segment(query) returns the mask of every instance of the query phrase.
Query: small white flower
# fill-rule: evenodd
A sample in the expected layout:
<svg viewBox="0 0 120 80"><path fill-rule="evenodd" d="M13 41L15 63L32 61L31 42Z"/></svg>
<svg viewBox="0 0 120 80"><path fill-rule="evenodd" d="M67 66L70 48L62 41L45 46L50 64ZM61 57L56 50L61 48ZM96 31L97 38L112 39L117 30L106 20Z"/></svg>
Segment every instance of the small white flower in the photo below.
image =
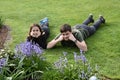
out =
<svg viewBox="0 0 120 80"><path fill-rule="evenodd" d="M96 76L92 76L88 79L91 80L98 80Z"/></svg>
<svg viewBox="0 0 120 80"><path fill-rule="evenodd" d="M1 48L1 52L4 52L6 50L2 49Z"/></svg>
<svg viewBox="0 0 120 80"><path fill-rule="evenodd" d="M7 77L6 80L12 80L12 77Z"/></svg>

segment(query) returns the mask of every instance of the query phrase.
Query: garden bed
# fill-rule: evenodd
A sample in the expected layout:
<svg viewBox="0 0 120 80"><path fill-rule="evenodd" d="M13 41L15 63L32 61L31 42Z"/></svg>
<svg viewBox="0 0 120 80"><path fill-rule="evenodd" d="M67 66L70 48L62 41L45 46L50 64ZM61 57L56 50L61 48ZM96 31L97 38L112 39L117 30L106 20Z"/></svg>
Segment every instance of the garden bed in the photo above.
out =
<svg viewBox="0 0 120 80"><path fill-rule="evenodd" d="M6 25L3 25L3 22L0 18L0 49L3 49L4 47L5 42L11 38L10 33L10 27Z"/></svg>

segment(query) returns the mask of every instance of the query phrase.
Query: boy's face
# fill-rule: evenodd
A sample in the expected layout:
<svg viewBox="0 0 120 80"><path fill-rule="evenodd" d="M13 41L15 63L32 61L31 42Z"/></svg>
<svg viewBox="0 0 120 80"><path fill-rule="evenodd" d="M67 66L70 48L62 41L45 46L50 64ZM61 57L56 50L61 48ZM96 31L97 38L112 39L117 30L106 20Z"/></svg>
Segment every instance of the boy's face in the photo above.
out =
<svg viewBox="0 0 120 80"><path fill-rule="evenodd" d="M68 41L69 39L69 37L71 33L70 31L67 31L60 34L64 35L63 36L63 40Z"/></svg>
<svg viewBox="0 0 120 80"><path fill-rule="evenodd" d="M40 36L41 34L41 33L38 27L34 26L36 27L33 27L30 33L31 36L36 38Z"/></svg>

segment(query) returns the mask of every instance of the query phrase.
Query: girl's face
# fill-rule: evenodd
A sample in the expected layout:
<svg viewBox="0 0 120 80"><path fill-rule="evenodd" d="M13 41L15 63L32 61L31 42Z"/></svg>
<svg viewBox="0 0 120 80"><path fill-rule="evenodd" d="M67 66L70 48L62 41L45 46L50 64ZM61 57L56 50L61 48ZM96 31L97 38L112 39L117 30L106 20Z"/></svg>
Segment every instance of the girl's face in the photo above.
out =
<svg viewBox="0 0 120 80"><path fill-rule="evenodd" d="M41 34L41 33L38 27L36 26L34 26L31 31L30 34L31 36L36 38L40 36Z"/></svg>

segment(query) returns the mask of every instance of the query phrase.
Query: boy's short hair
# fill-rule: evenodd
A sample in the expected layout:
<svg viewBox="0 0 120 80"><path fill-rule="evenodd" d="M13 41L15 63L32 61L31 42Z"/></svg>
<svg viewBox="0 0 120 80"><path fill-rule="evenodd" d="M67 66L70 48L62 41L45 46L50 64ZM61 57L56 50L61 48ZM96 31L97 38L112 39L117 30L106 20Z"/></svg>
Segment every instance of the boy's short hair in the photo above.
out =
<svg viewBox="0 0 120 80"><path fill-rule="evenodd" d="M61 26L60 31L61 33L69 31L71 32L72 30L71 31L71 26L69 24L65 24Z"/></svg>

